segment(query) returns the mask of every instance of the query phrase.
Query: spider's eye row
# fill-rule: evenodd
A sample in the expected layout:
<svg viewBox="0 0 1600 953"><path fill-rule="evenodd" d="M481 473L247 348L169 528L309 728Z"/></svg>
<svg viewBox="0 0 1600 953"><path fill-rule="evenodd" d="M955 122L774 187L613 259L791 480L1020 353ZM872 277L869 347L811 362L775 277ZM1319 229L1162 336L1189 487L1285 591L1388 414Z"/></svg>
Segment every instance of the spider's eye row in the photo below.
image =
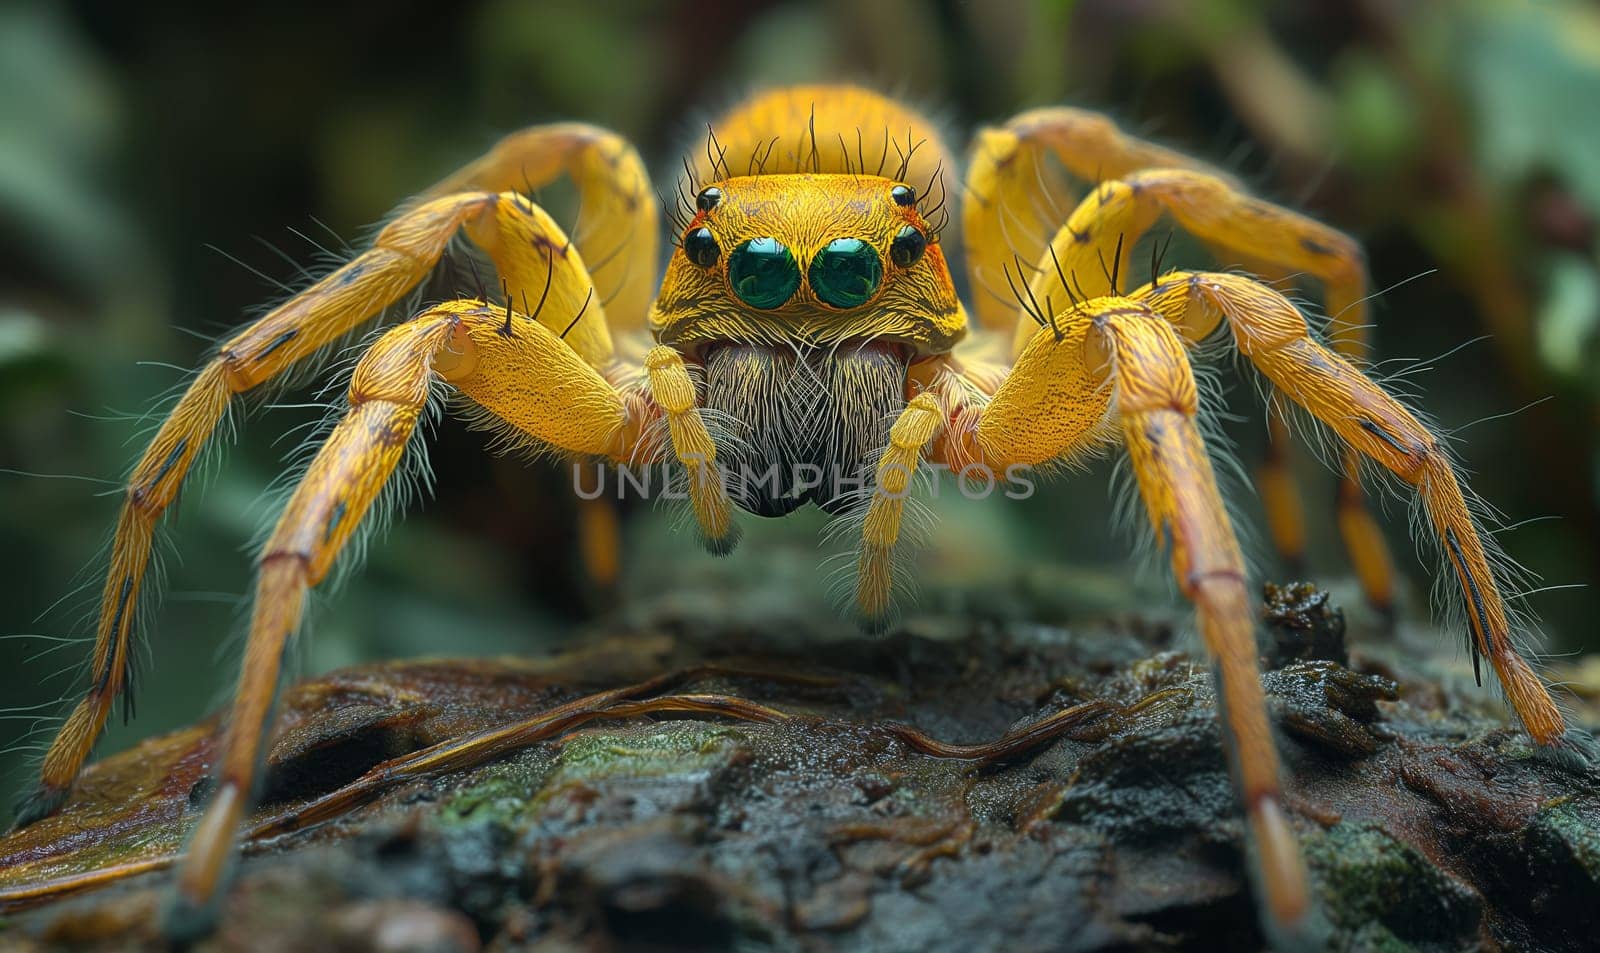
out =
<svg viewBox="0 0 1600 953"><path fill-rule="evenodd" d="M823 303L841 309L858 307L871 299L878 289L883 275L883 267L877 251L864 241L854 238L836 238L812 259L808 272L809 281L813 291Z"/></svg>
<svg viewBox="0 0 1600 953"><path fill-rule="evenodd" d="M714 186L703 189L696 197L696 207L701 212L709 212L718 206L722 198L722 191Z"/></svg>
<svg viewBox="0 0 1600 953"><path fill-rule="evenodd" d="M916 200L916 194L914 189L908 186L901 184L892 187L890 193L891 198L896 205L903 207L911 206Z"/></svg>
<svg viewBox="0 0 1600 953"><path fill-rule="evenodd" d="M906 225L898 231L891 245L890 256L894 264L902 268L909 268L921 258L927 246L927 239L923 232L911 225Z"/></svg>
<svg viewBox="0 0 1600 953"><path fill-rule="evenodd" d="M791 251L774 237L752 238L738 246L729 256L729 280L736 295L749 306L764 310L777 308L790 299L799 286L801 279L799 268Z"/></svg>
<svg viewBox="0 0 1600 953"><path fill-rule="evenodd" d="M702 268L708 268L716 263L720 255L720 249L709 228L701 227L692 230L685 235L682 245L685 256L693 263Z"/></svg>

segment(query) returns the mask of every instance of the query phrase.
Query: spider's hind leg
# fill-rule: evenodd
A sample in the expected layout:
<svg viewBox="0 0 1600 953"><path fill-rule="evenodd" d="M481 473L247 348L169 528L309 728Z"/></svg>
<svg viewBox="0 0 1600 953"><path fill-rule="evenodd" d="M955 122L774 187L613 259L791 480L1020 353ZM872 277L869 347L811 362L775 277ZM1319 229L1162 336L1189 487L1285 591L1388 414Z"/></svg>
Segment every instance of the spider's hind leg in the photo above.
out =
<svg viewBox="0 0 1600 953"><path fill-rule="evenodd" d="M641 157L633 146L617 134L593 125L569 122L533 126L505 136L483 156L426 191L426 197L472 190L495 192L530 191L543 187L565 173L576 184L579 194L578 220L572 239L586 263L599 301L605 305L615 334L643 331L658 275L659 206Z"/></svg>

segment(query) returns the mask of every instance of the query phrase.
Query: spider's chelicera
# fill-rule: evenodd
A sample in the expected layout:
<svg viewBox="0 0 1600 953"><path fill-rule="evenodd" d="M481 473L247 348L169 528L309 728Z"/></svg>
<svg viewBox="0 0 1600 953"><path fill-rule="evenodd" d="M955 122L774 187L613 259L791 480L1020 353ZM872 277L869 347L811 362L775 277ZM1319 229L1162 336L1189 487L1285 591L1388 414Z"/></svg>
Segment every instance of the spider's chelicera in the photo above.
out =
<svg viewBox="0 0 1600 953"><path fill-rule="evenodd" d="M889 617L907 485L928 465L1001 474L1115 451L1127 454L1141 499L1215 664L1264 920L1280 936L1310 922L1310 894L1288 814L1258 672L1251 587L1196 419L1201 403L1190 361L1196 342L1224 336L1278 391L1339 438L1344 454L1339 523L1369 599L1387 605L1393 576L1375 524L1361 506L1356 464L1365 457L1409 484L1463 602L1473 664L1487 658L1528 733L1542 746L1563 743L1564 718L1517 649L1493 550L1436 435L1358 369L1367 284L1359 246L1336 230L1249 195L1224 173L1123 133L1100 116L1064 108L1034 110L977 135L961 188L960 235L975 324L957 293L942 239L957 164L935 128L912 108L857 87L799 87L762 93L719 120L672 211L676 247L659 282L660 212L641 157L617 134L579 123L530 127L408 204L361 254L225 342L168 416L131 475L103 592L90 686L52 744L22 823L54 811L66 798L116 699L127 698L134 626L156 525L235 396L276 378L399 302L432 271L453 239L462 235L493 261L503 298L472 294L428 308L382 334L353 370L346 411L302 476L263 551L243 671L216 766L217 787L178 876L179 911L208 909L251 799L286 647L298 628L307 591L325 577L392 477L441 381L514 443L581 458L666 465L678 471L703 542L722 553L738 541L737 510L776 517L807 503L860 513L855 610L874 625ZM1216 253L1223 269L1245 266L1269 279L1298 274L1319 282L1336 333L1330 349L1279 290L1235 271L1151 270L1143 284L1131 280L1134 245L1164 215ZM1294 490L1280 462L1259 484L1281 549L1301 546ZM582 195L583 228L571 237L525 194L566 173ZM778 479L731 487L723 474L772 468ZM1061 172L1087 186L1075 197L1055 189ZM861 493L821 491L861 476Z"/></svg>

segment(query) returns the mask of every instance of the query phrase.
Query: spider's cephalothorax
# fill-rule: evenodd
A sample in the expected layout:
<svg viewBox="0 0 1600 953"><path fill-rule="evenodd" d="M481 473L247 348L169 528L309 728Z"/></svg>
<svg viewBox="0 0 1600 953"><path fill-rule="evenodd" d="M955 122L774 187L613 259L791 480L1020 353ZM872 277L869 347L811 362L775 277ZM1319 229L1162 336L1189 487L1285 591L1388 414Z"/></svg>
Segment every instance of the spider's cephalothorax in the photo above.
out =
<svg viewBox="0 0 1600 953"><path fill-rule="evenodd" d="M966 318L932 228L919 212L912 188L876 175L775 174L728 179L701 189L649 318L655 339L679 350L704 372L703 403L732 429L720 472L732 497L743 509L778 517L809 501L836 512L857 498L840 490L859 477L887 442L889 421L905 407L908 368L912 362L947 353L966 333Z"/></svg>
<svg viewBox="0 0 1600 953"><path fill-rule="evenodd" d="M957 165L932 126L911 108L857 87L797 87L758 94L716 122L673 216L676 246L657 292L660 212L639 155L617 135L582 123L536 126L515 135L408 205L361 254L231 338L195 377L132 471L103 590L90 688L53 741L22 824L62 804L116 700L127 692L132 636L156 525L235 396L273 379L404 299L461 234L494 263L504 300L467 297L428 308L382 334L353 370L347 410L304 473L263 551L244 666L216 767L217 787L178 876L178 912L207 910L248 809L286 647L298 628L306 592L324 578L391 478L438 382L452 389L486 421L527 446L618 461L661 458L680 469L703 541L724 552L737 540L736 506L774 516L808 501L838 507L828 483L789 479L802 465L838 477L870 467L862 502L855 606L869 622L888 615L906 489L924 461L999 473L1121 447L1218 674L1257 887L1269 931L1286 936L1312 923L1310 893L1283 798L1256 660L1252 591L1200 431L1191 344L1224 335L1278 392L1325 426L1344 446L1339 525L1370 600L1388 605L1393 574L1355 478L1363 456L1415 488L1425 526L1458 585L1474 663L1486 658L1536 743L1563 745L1564 718L1517 649L1493 549L1434 434L1357 368L1367 282L1358 246L1337 231L1244 193L1232 180L1179 154L1124 135L1103 117L1066 108L1032 110L977 135L961 187L961 244L978 327L970 329L938 240ZM1300 311L1273 287L1232 271L1167 271L1125 288L1133 246L1163 215L1196 237L1226 268L1315 279L1336 322L1335 349L1318 342ZM1293 557L1303 544L1297 496L1277 453L1259 482L1279 548ZM585 227L571 238L524 193L566 173L579 187ZM777 467L777 483L729 483L727 472ZM1274 416L1276 445L1288 431Z"/></svg>

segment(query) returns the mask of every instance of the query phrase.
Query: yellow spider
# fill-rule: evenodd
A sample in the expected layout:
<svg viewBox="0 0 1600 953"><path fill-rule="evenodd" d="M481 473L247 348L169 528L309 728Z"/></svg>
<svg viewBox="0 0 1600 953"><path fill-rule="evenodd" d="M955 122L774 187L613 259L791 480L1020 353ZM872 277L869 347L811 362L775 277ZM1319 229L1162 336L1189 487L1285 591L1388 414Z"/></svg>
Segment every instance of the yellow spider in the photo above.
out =
<svg viewBox="0 0 1600 953"><path fill-rule="evenodd" d="M1130 291L1120 287L1134 243L1165 213L1228 264L1271 278L1306 274L1323 285L1327 309L1351 329L1363 325L1366 281L1360 249L1344 234L1246 194L1227 178L1181 155L1124 135L1103 117L1065 108L1036 110L980 133L971 151L959 221L979 322L975 329L956 291L935 225L955 162L929 121L905 105L855 87L802 87L757 94L713 124L705 155L684 164L690 180L663 282L657 287L660 210L638 153L615 133L571 122L517 132L404 208L363 252L227 341L194 378L131 474L103 593L90 688L55 738L21 822L51 814L65 799L128 678L132 622L147 574L153 529L235 396L272 380L403 299L435 268L451 241L461 234L492 262L505 300L468 297L427 308L379 337L355 366L345 414L309 464L262 553L247 648L209 807L193 834L178 879L178 910L202 914L217 894L252 797L285 649L299 626L307 590L322 580L390 480L440 384L469 401L477 415L523 446L618 462L677 461L705 545L726 553L737 541L736 508L777 516L807 501L838 508L826 482L730 480L735 469L809 465L833 477L865 471L855 604L869 623L888 614L906 490L920 465L1001 473L1124 446L1142 499L1220 677L1224 717L1265 924L1279 938L1303 932L1312 910L1304 866L1279 794L1279 767L1259 681L1252 592L1199 429L1191 347L1220 329L1280 393L1326 425L1346 447L1339 523L1370 598L1388 604L1389 561L1354 481L1362 454L1410 484L1464 599L1474 661L1487 657L1528 733L1542 746L1563 744L1564 717L1516 648L1492 552L1437 437L1351 363L1362 343L1347 332L1332 351L1316 340L1299 310L1270 286L1233 272L1169 271ZM1276 542L1291 553L1301 545L1296 495L1279 464L1262 481ZM1039 162L1046 155L1091 189L1052 236L1025 225L1063 184ZM579 188L583 228L570 238L527 194L565 173Z"/></svg>

